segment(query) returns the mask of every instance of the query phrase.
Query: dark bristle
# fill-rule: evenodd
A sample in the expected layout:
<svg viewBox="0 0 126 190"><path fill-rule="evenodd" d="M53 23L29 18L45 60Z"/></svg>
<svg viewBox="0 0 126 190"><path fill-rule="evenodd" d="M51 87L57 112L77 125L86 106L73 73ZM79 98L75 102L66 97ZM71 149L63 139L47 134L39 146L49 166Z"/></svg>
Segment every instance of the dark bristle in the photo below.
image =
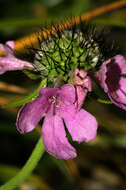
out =
<svg viewBox="0 0 126 190"><path fill-rule="evenodd" d="M39 31L38 40L39 48L35 48L32 44L31 47L32 54L34 52L35 56L34 61L34 66L35 64L39 71L43 73L45 68L45 73L44 76L49 76L49 75L53 69L57 72L53 75L59 74L64 75L69 75L70 72L73 72L74 68L77 67L81 69L83 69L87 71L95 71L99 69L101 64L106 60L120 53L120 51L115 44L110 38L110 33L105 27L103 28L96 27L95 25L90 25L90 24L86 22L87 23L80 23L80 25L73 24L71 23L72 27L61 32L57 25L52 24L52 26L56 32L54 35L51 32L50 35L46 40L44 37L43 31L48 33L48 28L44 27L46 28L40 32ZM38 63L39 61L40 60L39 68L36 63L37 62ZM37 54L40 58L41 59L36 58ZM45 67L46 68L41 67L41 65ZM54 76L55 79L58 76ZM66 76L66 79L70 77ZM75 64L74 62L75 59Z"/></svg>
<svg viewBox="0 0 126 190"><path fill-rule="evenodd" d="M105 60L116 55L118 53L120 53L120 51L117 45L114 41L115 40L110 39L110 34L111 34L107 27L98 28L97 26L88 24L89 23L83 23L81 24L80 25L80 30L82 31L88 41L90 38L94 39L94 43L95 41L98 45L101 52L103 56L104 61Z"/></svg>

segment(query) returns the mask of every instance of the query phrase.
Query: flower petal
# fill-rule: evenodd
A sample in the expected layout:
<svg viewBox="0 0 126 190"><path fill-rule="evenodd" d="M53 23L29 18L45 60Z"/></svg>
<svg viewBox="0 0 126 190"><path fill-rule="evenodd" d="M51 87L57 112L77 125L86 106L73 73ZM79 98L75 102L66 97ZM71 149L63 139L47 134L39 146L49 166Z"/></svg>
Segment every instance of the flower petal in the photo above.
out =
<svg viewBox="0 0 126 190"><path fill-rule="evenodd" d="M12 51L14 51L14 47L15 47L14 41L8 41L4 44L11 48Z"/></svg>
<svg viewBox="0 0 126 190"><path fill-rule="evenodd" d="M5 45L1 44L0 45L0 50L6 55L2 57L0 57L0 74L2 74L7 71L14 70L22 70L28 68L34 68L32 64L31 63L17 58L13 55L14 47L14 41L7 41Z"/></svg>
<svg viewBox="0 0 126 190"><path fill-rule="evenodd" d="M121 72L121 74L126 74L126 59L124 57L120 55L116 55L114 58L115 63L117 63L120 68Z"/></svg>
<svg viewBox="0 0 126 190"><path fill-rule="evenodd" d="M43 142L45 146L46 151L50 154L56 157L56 158L63 159L67 160L68 159L76 157L76 151L69 143L67 139L66 134L63 123L62 119L56 115L52 116L51 116L48 114L45 119L44 122L42 129L43 141Z"/></svg>
<svg viewBox="0 0 126 190"><path fill-rule="evenodd" d="M82 86L88 90L90 93L92 90L92 81L90 77L88 76L84 79L83 84Z"/></svg>
<svg viewBox="0 0 126 190"><path fill-rule="evenodd" d="M12 55L14 48L14 41L8 41L4 44L6 45L0 44L0 49L5 55L6 56L12 56Z"/></svg>
<svg viewBox="0 0 126 190"><path fill-rule="evenodd" d="M9 56L5 57L0 57L0 74L2 74L7 71L14 70L22 70L26 68L33 68L33 65L30 63L29 62L18 59L16 57L12 56L11 57Z"/></svg>
<svg viewBox="0 0 126 190"><path fill-rule="evenodd" d="M59 91L59 93L63 103L67 105L74 103L75 99L75 89L73 85L69 84L64 84L66 85L63 85Z"/></svg>
<svg viewBox="0 0 126 190"><path fill-rule="evenodd" d="M85 99L87 94L87 89L84 89L82 86L78 85L76 86L75 87L76 91L76 95L75 108L79 111L84 102Z"/></svg>
<svg viewBox="0 0 126 190"><path fill-rule="evenodd" d="M58 88L52 88L44 87L46 88L41 88L39 91L39 95L44 95L42 96L50 97L56 95L56 94L58 90Z"/></svg>
<svg viewBox="0 0 126 190"><path fill-rule="evenodd" d="M23 61L19 59L13 57L9 58L11 57L0 57L0 74L2 74L7 71L14 70L22 70L28 67L29 68L33 68L33 66L28 62Z"/></svg>
<svg viewBox="0 0 126 190"><path fill-rule="evenodd" d="M111 61L111 59L108 60L102 63L101 69L100 70L97 74L97 78L99 79L100 84L106 93L108 92L108 88L106 83L106 79L107 67L107 63L108 65Z"/></svg>
<svg viewBox="0 0 126 190"><path fill-rule="evenodd" d="M122 109L126 110L126 96L125 89L121 90L123 89L118 89L117 91L112 93L113 92L108 92L108 95L110 99L114 104Z"/></svg>
<svg viewBox="0 0 126 190"><path fill-rule="evenodd" d="M112 58L108 60L103 63L99 72L99 77L101 85L104 89L104 91L108 93L108 95L112 102L117 106L125 110L126 110L126 78L121 75L126 74L126 61L124 57L120 55L117 55Z"/></svg>
<svg viewBox="0 0 126 190"><path fill-rule="evenodd" d="M17 118L17 122L16 123L17 129L20 133L24 134L24 133L32 131L38 123L43 116L43 115L45 112L48 106L48 103L45 97L39 97L32 102L30 102L26 104L19 110Z"/></svg>
<svg viewBox="0 0 126 190"><path fill-rule="evenodd" d="M78 141L79 143L83 141L87 142L93 140L95 138L97 131L97 122L94 116L89 113L83 109L82 108L79 112L75 112L71 105L71 108L69 108L69 113L67 112L64 113L63 116L66 126L67 127L70 134L71 134L72 138L74 141Z"/></svg>

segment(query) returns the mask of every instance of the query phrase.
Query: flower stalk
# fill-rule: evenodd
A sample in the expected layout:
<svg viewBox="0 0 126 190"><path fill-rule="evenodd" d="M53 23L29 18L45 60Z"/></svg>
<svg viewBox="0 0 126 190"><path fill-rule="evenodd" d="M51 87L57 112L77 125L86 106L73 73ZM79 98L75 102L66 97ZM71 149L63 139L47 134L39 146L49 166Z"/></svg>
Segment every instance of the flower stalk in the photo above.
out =
<svg viewBox="0 0 126 190"><path fill-rule="evenodd" d="M0 187L0 190L13 190L19 185L29 176L36 166L42 156L44 152L44 147L42 143L42 139L40 138L37 143L31 155L24 166L16 176L15 176L6 183Z"/></svg>

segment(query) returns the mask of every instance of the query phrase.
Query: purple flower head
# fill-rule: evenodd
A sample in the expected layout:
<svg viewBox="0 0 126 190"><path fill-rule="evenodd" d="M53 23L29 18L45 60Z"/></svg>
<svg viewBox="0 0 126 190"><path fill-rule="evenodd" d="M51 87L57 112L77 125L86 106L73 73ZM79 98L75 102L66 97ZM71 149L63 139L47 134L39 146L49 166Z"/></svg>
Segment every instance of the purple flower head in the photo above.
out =
<svg viewBox="0 0 126 190"><path fill-rule="evenodd" d="M7 71L14 70L22 70L26 68L33 68L32 64L26 61L21 60L17 58L13 55L14 47L14 41L7 41L5 45L1 44L0 45L0 51L1 51L6 55L2 57L0 57L0 74L2 74Z"/></svg>
<svg viewBox="0 0 126 190"><path fill-rule="evenodd" d="M77 110L74 104L75 100L75 87L70 84L66 84L59 88L41 88L39 92L39 97L33 101L24 105L19 111L16 124L19 131L22 134L33 130L40 120L44 117L42 129L43 142L46 150L48 153L53 155L57 158L64 159L68 159L76 157L76 151L74 147L72 147L67 138L65 129L64 124L68 130L71 135L73 140L79 142L85 141L87 142L95 138L97 130L97 122L95 118L89 113L83 109Z"/></svg>
<svg viewBox="0 0 126 190"><path fill-rule="evenodd" d="M114 56L116 57L111 58L103 63L100 70L97 75L99 81L101 85L104 89L104 90L108 95L113 103L117 106L125 110L126 110L126 78L122 75L126 75L126 60L123 56L119 55Z"/></svg>
<svg viewBox="0 0 126 190"><path fill-rule="evenodd" d="M87 92L92 90L92 85L91 80L89 76L87 76L87 72L83 71L84 70L75 69L75 70L73 74L72 79L75 85L76 95L76 100L75 105L78 110L80 109L85 99L86 98Z"/></svg>

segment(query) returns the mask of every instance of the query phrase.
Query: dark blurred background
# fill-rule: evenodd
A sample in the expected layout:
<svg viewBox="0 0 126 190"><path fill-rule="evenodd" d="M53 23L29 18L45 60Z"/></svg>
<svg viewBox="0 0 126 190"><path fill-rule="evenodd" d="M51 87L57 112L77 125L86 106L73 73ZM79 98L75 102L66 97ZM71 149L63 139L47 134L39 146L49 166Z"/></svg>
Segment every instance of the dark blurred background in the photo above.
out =
<svg viewBox="0 0 126 190"><path fill-rule="evenodd" d="M87 99L84 107L94 115L95 115L99 123L98 135L96 139L89 143L81 143L79 146L77 143L73 143L77 150L78 155L77 159L65 161L56 159L46 153L45 153L32 175L22 184L16 190L99 190L125 190L126 182L126 113L113 105L99 103L90 95ZM23 72L19 71L15 72L8 72L0 76L0 156L0 184L4 183L16 174L24 164L30 155L40 135L36 130L23 136L18 133L15 125L17 108L6 109L1 107L8 102L10 103L22 98L35 89L39 81L30 80ZM0 0L0 43L4 43L8 40L16 40L19 38L29 34L53 23L57 23L64 19L87 12L105 4L110 3L115 1L107 0L56 0ZM116 42L125 56L126 54L126 8L121 8L95 18L91 22L97 26L105 26L110 32L110 38ZM13 91L1 88L1 84L6 84L19 86L21 89L17 91ZM23 91L24 88L28 90Z"/></svg>

